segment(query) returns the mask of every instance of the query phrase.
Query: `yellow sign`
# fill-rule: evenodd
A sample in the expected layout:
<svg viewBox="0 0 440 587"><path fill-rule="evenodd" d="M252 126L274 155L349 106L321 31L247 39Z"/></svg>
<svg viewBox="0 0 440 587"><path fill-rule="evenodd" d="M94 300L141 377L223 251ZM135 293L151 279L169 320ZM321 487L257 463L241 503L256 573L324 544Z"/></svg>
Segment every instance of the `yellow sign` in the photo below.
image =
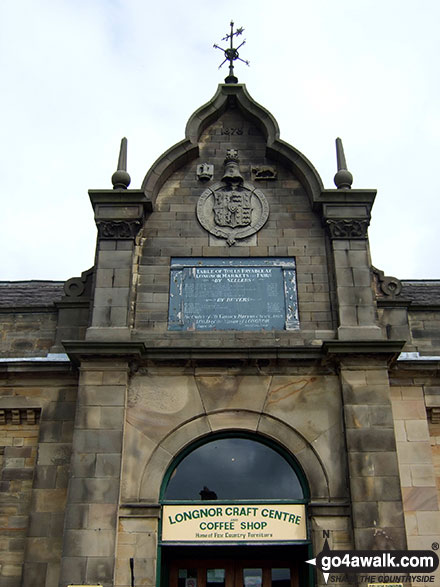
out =
<svg viewBox="0 0 440 587"><path fill-rule="evenodd" d="M369 582L368 587L404 587L403 583L373 583L375 584L370 583Z"/></svg>
<svg viewBox="0 0 440 587"><path fill-rule="evenodd" d="M303 540L307 539L305 512L305 506L301 504L270 504L258 505L252 504L244 505L209 504L211 505L163 505L162 526L162 540L173 542L241 542L292 541Z"/></svg>

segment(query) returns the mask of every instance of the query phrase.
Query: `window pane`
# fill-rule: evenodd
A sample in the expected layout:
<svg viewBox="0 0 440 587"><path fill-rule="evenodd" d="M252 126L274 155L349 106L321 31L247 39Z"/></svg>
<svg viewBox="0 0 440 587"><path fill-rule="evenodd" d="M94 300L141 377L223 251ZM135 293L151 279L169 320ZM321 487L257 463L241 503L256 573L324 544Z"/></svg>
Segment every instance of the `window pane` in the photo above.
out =
<svg viewBox="0 0 440 587"><path fill-rule="evenodd" d="M225 583L225 569L207 569L207 578L206 583L207 587L224 587Z"/></svg>
<svg viewBox="0 0 440 587"><path fill-rule="evenodd" d="M178 587L197 587L197 569L178 569Z"/></svg>
<svg viewBox="0 0 440 587"><path fill-rule="evenodd" d="M197 448L187 455L178 465L172 475L165 493L165 499L201 500L230 499L303 499L303 492L296 474L292 467L278 452L266 445L256 441L244 438L224 438L209 442Z"/></svg>
<svg viewBox="0 0 440 587"><path fill-rule="evenodd" d="M243 583L244 587L261 587L262 583L262 568L253 568L251 569L243 569Z"/></svg>
<svg viewBox="0 0 440 587"><path fill-rule="evenodd" d="M291 582L290 579L290 568L272 568L271 571L272 587L290 587Z"/></svg>

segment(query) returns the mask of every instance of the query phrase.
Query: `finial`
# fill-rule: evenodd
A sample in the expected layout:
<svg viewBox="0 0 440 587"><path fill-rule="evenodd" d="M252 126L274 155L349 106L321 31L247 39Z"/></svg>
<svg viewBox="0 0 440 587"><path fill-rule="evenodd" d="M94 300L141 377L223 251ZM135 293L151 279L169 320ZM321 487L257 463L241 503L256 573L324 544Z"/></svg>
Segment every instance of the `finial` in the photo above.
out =
<svg viewBox="0 0 440 587"><path fill-rule="evenodd" d="M238 78L234 75L234 71L233 62L238 59L243 62L249 66L249 61L242 60L239 56L238 49L245 44L246 40L245 40L236 48L233 47L233 37L241 35L245 29L242 27L238 28L234 33L234 23L232 20L230 24L231 28L231 32L221 39L224 41L230 40L230 48L224 49L216 44L213 45L214 48L217 48L223 51L225 56L225 60L219 65L219 70L225 62L229 60L229 75L225 79L225 83L238 83Z"/></svg>
<svg viewBox="0 0 440 587"><path fill-rule="evenodd" d="M225 169L224 174L222 180L227 183L243 183L244 179L239 170L239 165L238 150L234 149L227 149L226 156L224 161Z"/></svg>
<svg viewBox="0 0 440 587"><path fill-rule="evenodd" d="M127 164L127 140L124 136L121 141L120 152L119 154L117 170L112 176L113 189L127 189L131 181L130 175L126 172Z"/></svg>
<svg viewBox="0 0 440 587"><path fill-rule="evenodd" d="M353 175L348 171L343 147L341 138L337 138L336 141L337 166L338 170L334 178L334 182L338 189L351 189L351 185L353 181Z"/></svg>

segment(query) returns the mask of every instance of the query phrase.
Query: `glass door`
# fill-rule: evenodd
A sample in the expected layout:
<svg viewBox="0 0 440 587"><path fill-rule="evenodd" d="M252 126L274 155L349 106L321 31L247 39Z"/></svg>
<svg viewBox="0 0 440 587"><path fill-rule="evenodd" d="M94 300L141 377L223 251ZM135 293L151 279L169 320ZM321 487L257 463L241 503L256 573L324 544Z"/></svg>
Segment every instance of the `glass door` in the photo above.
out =
<svg viewBox="0 0 440 587"><path fill-rule="evenodd" d="M209 560L184 559L173 561L170 568L170 587L299 587L297 567L290 561L276 560L269 561L218 559Z"/></svg>

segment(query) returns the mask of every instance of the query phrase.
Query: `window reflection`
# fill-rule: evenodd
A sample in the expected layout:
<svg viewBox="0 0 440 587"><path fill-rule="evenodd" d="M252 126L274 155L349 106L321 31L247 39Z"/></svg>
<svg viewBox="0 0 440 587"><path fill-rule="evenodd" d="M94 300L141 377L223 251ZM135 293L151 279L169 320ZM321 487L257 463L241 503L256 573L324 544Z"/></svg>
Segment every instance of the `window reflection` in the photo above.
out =
<svg viewBox="0 0 440 587"><path fill-rule="evenodd" d="M206 587L225 587L225 569L207 569L206 583Z"/></svg>
<svg viewBox="0 0 440 587"><path fill-rule="evenodd" d="M165 499L178 500L253 499L303 499L303 492L296 474L289 463L277 452L265 444L245 438L222 438L207 443L195 449L181 461L173 472L165 493Z"/></svg>
<svg viewBox="0 0 440 587"><path fill-rule="evenodd" d="M261 587L262 583L262 568L248 568L243 570L243 587Z"/></svg>
<svg viewBox="0 0 440 587"><path fill-rule="evenodd" d="M178 569L178 587L197 587L197 569Z"/></svg>

